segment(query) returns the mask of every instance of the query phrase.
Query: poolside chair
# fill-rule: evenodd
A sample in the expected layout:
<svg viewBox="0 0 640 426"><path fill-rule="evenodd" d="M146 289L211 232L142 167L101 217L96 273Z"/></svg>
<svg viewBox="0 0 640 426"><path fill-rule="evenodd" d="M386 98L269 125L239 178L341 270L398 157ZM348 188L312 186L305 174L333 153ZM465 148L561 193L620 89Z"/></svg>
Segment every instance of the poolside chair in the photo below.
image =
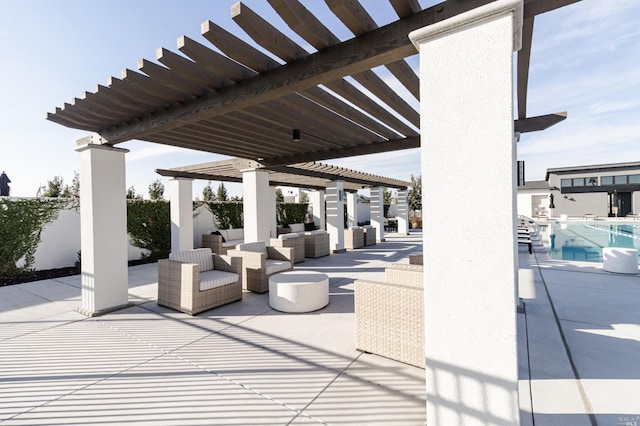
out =
<svg viewBox="0 0 640 426"><path fill-rule="evenodd" d="M355 280L355 346L358 350L375 354L416 366L425 369L424 334L424 299L423 266L410 264L391 264L385 271L385 282L362 280Z"/></svg>
<svg viewBox="0 0 640 426"><path fill-rule="evenodd" d="M242 299L241 265L243 260L238 257L233 258L228 256L213 254L209 248L202 248L171 253L169 259L162 259L158 261L158 305L181 311L191 315Z"/></svg>
<svg viewBox="0 0 640 426"><path fill-rule="evenodd" d="M293 253L294 249L289 247L279 247L267 246L263 240L257 242L238 244L234 250L229 250L227 255L242 257L242 282L243 288L257 293L264 293L269 291L269 276L281 272L293 269Z"/></svg>

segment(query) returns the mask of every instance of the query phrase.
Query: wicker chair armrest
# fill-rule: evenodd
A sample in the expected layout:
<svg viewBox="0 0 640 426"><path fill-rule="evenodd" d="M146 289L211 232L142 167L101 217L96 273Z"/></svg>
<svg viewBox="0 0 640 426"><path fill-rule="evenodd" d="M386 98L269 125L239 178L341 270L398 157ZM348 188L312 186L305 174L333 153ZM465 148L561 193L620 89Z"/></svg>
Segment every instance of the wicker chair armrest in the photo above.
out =
<svg viewBox="0 0 640 426"><path fill-rule="evenodd" d="M202 237L202 243L203 247L211 248L214 253L221 253L223 241L222 235L208 234L204 234Z"/></svg>
<svg viewBox="0 0 640 426"><path fill-rule="evenodd" d="M293 265L293 248L289 247L277 247L269 246L266 247L267 251L267 256L269 259L280 260L290 261Z"/></svg>
<svg viewBox="0 0 640 426"><path fill-rule="evenodd" d="M158 261L159 274L158 279L160 286L166 285L171 286L178 286L189 293L193 293L199 291L199 277L200 273L198 264L192 263L187 263L166 259L162 259Z"/></svg>
<svg viewBox="0 0 640 426"><path fill-rule="evenodd" d="M254 252L238 250L233 249L228 251L226 255L233 257L240 257L242 260L242 267L250 269L264 269L266 257L267 256L263 253Z"/></svg>
<svg viewBox="0 0 640 426"><path fill-rule="evenodd" d="M423 289L424 285L423 265L409 264L393 264L385 269L385 282Z"/></svg>
<svg viewBox="0 0 640 426"><path fill-rule="evenodd" d="M223 255L213 254L214 268L216 270L218 270L240 274L242 267L242 257L236 256Z"/></svg>

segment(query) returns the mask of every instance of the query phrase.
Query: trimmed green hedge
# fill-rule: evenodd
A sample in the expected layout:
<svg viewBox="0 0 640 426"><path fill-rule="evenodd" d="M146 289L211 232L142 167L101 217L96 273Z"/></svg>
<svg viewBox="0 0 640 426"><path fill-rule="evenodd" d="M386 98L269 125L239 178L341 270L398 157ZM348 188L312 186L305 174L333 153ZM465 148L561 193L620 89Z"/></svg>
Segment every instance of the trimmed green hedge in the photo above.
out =
<svg viewBox="0 0 640 426"><path fill-rule="evenodd" d="M127 200L127 229L130 236L132 245L136 247L148 250L150 253L143 254L142 258L151 261L166 258L168 257L171 247L170 205L168 201L162 200Z"/></svg>
<svg viewBox="0 0 640 426"><path fill-rule="evenodd" d="M244 228L243 219L243 202L227 201L220 202L216 201L206 202L206 207L210 210L214 217L214 224L217 229Z"/></svg>
<svg viewBox="0 0 640 426"><path fill-rule="evenodd" d="M305 223L308 213L308 203L279 203L276 205L277 219L277 223L280 225L286 225L294 223Z"/></svg>

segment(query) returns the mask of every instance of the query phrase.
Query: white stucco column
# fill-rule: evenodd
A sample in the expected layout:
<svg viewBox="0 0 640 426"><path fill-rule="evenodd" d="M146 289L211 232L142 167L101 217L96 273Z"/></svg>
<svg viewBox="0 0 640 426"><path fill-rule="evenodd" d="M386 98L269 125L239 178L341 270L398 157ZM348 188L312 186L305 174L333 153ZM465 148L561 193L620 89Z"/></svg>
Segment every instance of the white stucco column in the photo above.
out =
<svg viewBox="0 0 640 426"><path fill-rule="evenodd" d="M357 193L353 192L347 192L347 218L348 222L347 224L347 228L352 228L353 226L357 226Z"/></svg>
<svg viewBox="0 0 640 426"><path fill-rule="evenodd" d="M174 178L169 181L170 191L170 205L171 227L171 251L174 252L193 249L194 239L192 181L194 180L187 178Z"/></svg>
<svg viewBox="0 0 640 426"><path fill-rule="evenodd" d="M125 154L128 150L90 143L92 136L78 141L78 149L80 160L80 197L82 306L81 312L90 316L100 315L128 305L128 248L125 164Z"/></svg>
<svg viewBox="0 0 640 426"><path fill-rule="evenodd" d="M408 217L409 213L408 200L408 190L398 190L397 195L398 202L397 203L397 207L398 211L397 216L397 221L398 227L397 232L402 235L409 235L409 225Z"/></svg>
<svg viewBox="0 0 640 426"><path fill-rule="evenodd" d="M249 242L263 241L268 245L269 243L272 215L268 210L272 204L269 199L271 195L269 188L269 175L267 171L255 169L242 170L243 183L244 241Z"/></svg>
<svg viewBox="0 0 640 426"><path fill-rule="evenodd" d="M370 190L370 221L372 226L376 228L377 241L381 242L385 241L384 226L384 217L383 194L383 187L372 187Z"/></svg>
<svg viewBox="0 0 640 426"><path fill-rule="evenodd" d="M321 230L325 230L325 223L326 219L325 212L325 190L314 190L310 195L310 200L313 210L313 219L316 226Z"/></svg>
<svg viewBox="0 0 640 426"><path fill-rule="evenodd" d="M328 182L326 189L326 207L327 229L330 235L330 249L335 253L340 253L345 251L344 244L344 202L342 194L343 188L343 181L336 181Z"/></svg>
<svg viewBox="0 0 640 426"><path fill-rule="evenodd" d="M277 222L276 199L276 186L269 186L269 197L270 229L270 236L276 239L277 235Z"/></svg>
<svg viewBox="0 0 640 426"><path fill-rule="evenodd" d="M514 284L517 277L515 236L516 212L514 172L515 146L513 139L513 51L519 49L522 20L522 0L498 0L468 12L411 33L410 37L420 52L422 169L423 189L424 275L427 424L519 424L516 308L514 304Z"/></svg>

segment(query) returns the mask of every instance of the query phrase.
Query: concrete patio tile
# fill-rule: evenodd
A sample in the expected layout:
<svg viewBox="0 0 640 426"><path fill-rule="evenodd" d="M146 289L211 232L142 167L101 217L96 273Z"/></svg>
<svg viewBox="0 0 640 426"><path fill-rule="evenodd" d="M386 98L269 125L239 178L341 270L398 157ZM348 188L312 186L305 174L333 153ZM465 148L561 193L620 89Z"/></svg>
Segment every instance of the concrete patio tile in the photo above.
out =
<svg viewBox="0 0 640 426"><path fill-rule="evenodd" d="M220 334L213 335L172 353L176 356L242 385L251 390L295 409L302 409L338 375L340 372L326 367L323 364L309 360L323 352L311 347L240 327L235 327ZM335 355L328 353L324 353L327 362L332 361Z"/></svg>
<svg viewBox="0 0 640 426"><path fill-rule="evenodd" d="M426 418L425 410L426 402L424 395L424 370L373 355L363 354L304 410L306 414L321 419L329 424L347 424L416 425L425 424Z"/></svg>
<svg viewBox="0 0 640 426"><path fill-rule="evenodd" d="M533 398L534 421L536 426L542 425L549 426L556 426L560 425L565 426L590 426L592 425L585 406L580 394L578 384L576 380L568 379L564 379L550 380L532 380L530 385Z"/></svg>
<svg viewBox="0 0 640 426"><path fill-rule="evenodd" d="M200 425L221 424L260 425L264 424L279 425L286 424L300 413L232 382L171 356L164 356L132 368L83 388L50 403L19 416L2 424L95 424L134 423L138 425Z"/></svg>
<svg viewBox="0 0 640 426"><path fill-rule="evenodd" d="M80 321L86 319L86 317L77 312L68 310L60 306L56 310L31 308L29 312L38 313L41 315L25 319L24 315L18 315L14 317L0 314L0 341L20 336L45 330L51 328L58 327L73 321Z"/></svg>
<svg viewBox="0 0 640 426"><path fill-rule="evenodd" d="M160 352L107 328L92 320L71 322L67 324L3 341L0 353L0 400L7 401L11 398L16 398L16 402L22 401L19 407L6 404L2 405L2 418L7 418L19 411L25 411L58 398L70 392L158 356ZM28 399L19 398L28 394Z"/></svg>

